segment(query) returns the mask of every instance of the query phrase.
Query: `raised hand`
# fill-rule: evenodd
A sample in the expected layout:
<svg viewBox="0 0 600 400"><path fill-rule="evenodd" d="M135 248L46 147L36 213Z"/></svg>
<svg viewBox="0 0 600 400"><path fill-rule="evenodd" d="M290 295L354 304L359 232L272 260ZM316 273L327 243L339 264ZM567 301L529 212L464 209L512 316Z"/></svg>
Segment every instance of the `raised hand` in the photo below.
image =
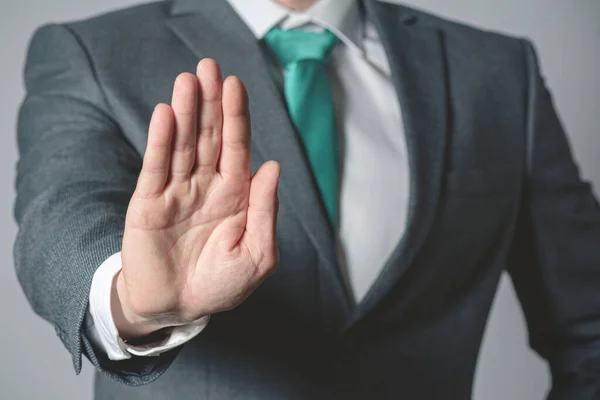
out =
<svg viewBox="0 0 600 400"><path fill-rule="evenodd" d="M114 319L121 336L127 338L142 336L165 326L185 324L202 316L232 309L248 297L276 268L279 260L275 234L275 226L278 207L277 192L280 167L276 161L265 162L252 177L250 157L250 127L247 94L241 80L231 76L223 81L217 62L206 58L197 65L197 76L183 72L175 81L171 105L159 104L155 109L150 123L148 141L136 189L128 206L122 249L123 268L114 281L112 307Z"/></svg>

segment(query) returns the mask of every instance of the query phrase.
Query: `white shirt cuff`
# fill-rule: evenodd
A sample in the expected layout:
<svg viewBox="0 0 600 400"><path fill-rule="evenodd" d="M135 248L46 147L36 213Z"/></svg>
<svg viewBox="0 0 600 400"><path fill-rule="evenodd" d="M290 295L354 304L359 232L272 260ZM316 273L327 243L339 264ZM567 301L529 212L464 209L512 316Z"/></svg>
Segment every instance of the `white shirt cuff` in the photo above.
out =
<svg viewBox="0 0 600 400"><path fill-rule="evenodd" d="M113 279L122 267L121 252L117 252L105 260L98 268L94 274L89 297L89 307L85 320L85 329L92 344L106 353L109 359L117 361L130 358L134 355L143 356L156 356L188 341L197 335L207 326L210 316L205 316L188 324L174 327L169 337L162 341L141 346L134 346L126 343L120 338L111 313L111 294Z"/></svg>

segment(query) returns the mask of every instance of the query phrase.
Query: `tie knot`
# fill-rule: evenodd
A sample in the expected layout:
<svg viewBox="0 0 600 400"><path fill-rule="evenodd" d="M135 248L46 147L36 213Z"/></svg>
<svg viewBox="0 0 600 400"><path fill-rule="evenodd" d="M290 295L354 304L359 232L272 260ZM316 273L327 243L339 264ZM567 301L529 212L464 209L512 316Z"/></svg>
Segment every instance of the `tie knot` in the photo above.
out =
<svg viewBox="0 0 600 400"><path fill-rule="evenodd" d="M337 37L334 34L327 30L321 33L310 32L294 30L282 30L278 28L273 28L263 37L266 43L274 53L281 64L285 67L291 63L307 60L321 61L326 62L331 51L338 41Z"/></svg>

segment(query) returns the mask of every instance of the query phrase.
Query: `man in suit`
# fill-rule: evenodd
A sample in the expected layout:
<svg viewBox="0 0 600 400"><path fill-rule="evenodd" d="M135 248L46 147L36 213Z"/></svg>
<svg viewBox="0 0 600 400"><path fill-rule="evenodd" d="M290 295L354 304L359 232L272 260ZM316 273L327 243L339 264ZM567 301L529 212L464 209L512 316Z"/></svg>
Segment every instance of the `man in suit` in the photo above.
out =
<svg viewBox="0 0 600 400"><path fill-rule="evenodd" d="M582 181L541 74L534 48L528 41L479 30L398 5L376 1L312 0L258 1L174 0L151 3L81 21L41 27L30 42L25 72L27 95L21 107L18 131L19 157L15 214L20 227L14 250L18 277L35 312L52 323L80 372L82 353L97 367L95 394L98 399L242 398L271 399L357 398L469 399L476 360L487 316L502 270L509 270L527 318L532 348L549 361L554 379L550 399L596 399L600 393L600 209L588 183Z"/></svg>

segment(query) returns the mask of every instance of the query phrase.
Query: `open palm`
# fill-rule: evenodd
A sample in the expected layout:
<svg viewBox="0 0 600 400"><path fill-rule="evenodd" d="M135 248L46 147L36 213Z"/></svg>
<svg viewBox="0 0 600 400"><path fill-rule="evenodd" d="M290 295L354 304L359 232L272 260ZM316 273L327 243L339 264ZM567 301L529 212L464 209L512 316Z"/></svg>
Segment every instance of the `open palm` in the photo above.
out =
<svg viewBox="0 0 600 400"><path fill-rule="evenodd" d="M175 81L171 106L160 103L155 109L150 124L148 142L138 183L128 208L122 250L123 270L119 275L120 297L128 311L142 318L160 320L162 325L186 323L202 316L231 309L241 303L277 266L278 256L275 234L277 207L277 187L280 169L279 164L273 161L263 164L252 178L250 158L250 127L247 96L242 82L237 77L229 77L223 82L218 66L213 60L205 59L198 64L197 75L182 73Z"/></svg>

